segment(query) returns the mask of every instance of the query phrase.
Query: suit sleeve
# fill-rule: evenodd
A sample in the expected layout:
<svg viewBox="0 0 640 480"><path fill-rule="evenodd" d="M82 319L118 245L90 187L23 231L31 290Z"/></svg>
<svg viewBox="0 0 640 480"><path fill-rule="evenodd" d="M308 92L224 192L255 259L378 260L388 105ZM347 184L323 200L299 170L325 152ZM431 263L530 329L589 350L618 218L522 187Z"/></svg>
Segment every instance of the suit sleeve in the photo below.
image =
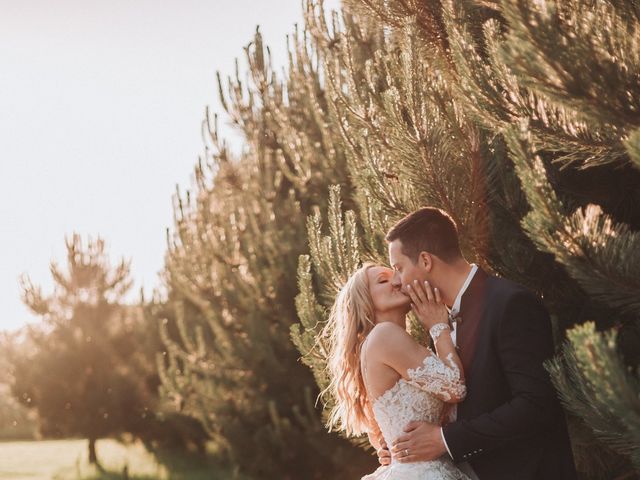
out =
<svg viewBox="0 0 640 480"><path fill-rule="evenodd" d="M468 460L474 456L500 447L511 441L525 438L550 428L561 416L560 405L548 374L542 364L554 353L550 319L546 309L533 293L523 290L512 295L506 302L503 314L498 324L495 340L498 354L511 395L508 401L491 411L469 420L459 420L443 427L443 435L454 461Z"/></svg>

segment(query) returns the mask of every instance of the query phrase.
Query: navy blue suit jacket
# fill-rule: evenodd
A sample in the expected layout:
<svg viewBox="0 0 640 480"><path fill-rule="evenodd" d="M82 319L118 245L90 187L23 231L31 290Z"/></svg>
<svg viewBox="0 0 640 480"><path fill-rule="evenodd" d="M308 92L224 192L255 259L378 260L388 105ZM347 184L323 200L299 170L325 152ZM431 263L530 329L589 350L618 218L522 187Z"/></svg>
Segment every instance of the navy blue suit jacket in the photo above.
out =
<svg viewBox="0 0 640 480"><path fill-rule="evenodd" d="M462 297L460 312L462 319L457 328L457 345L464 368L468 396L458 405L457 420L443 427L443 433L455 462L468 461L481 480L573 480L577 478L564 415L555 390L543 365L544 361L554 355L554 349L549 314L539 298L528 289L509 280L489 275L479 268Z"/></svg>

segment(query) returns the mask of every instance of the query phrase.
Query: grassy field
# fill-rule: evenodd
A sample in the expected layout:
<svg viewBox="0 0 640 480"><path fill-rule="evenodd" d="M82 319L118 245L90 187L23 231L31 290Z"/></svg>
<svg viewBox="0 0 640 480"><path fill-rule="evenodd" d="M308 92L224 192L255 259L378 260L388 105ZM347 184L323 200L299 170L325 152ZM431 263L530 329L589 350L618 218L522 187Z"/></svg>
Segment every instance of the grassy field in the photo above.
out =
<svg viewBox="0 0 640 480"><path fill-rule="evenodd" d="M157 463L154 458L139 444L126 446L108 438L97 442L96 447L98 457L105 471L100 472L87 464L87 440L14 441L0 443L0 480L114 480L123 478L122 472L126 464L130 480L231 480L236 478L229 472L221 472L211 465L175 458L171 459L171 472L164 466Z"/></svg>

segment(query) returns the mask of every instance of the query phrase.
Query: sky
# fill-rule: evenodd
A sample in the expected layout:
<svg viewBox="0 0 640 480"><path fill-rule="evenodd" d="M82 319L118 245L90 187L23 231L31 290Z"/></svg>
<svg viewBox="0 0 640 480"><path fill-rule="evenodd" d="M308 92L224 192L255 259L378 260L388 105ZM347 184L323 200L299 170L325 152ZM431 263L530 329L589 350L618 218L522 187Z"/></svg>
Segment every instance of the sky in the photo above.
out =
<svg viewBox="0 0 640 480"><path fill-rule="evenodd" d="M162 2L147 0L24 0L20 1L0 0L0 207L0 329L13 330L37 320L20 301L19 275L25 273L48 294L54 289L49 269L51 260L65 266L65 237L77 232L85 238L103 237L113 265L121 258L130 259L134 285L127 300L136 301L141 287L149 297L158 284L166 246L165 230L172 227L172 197L178 184L183 192L192 187L192 171L203 148L200 127L207 104L213 112L223 113L218 99L215 72L219 70L224 78L234 72L234 59L239 56L244 70L243 47L251 40L258 24L278 70L286 60L286 34L292 32L294 23L302 23L301 0L169 0ZM238 150L243 140L222 119L222 132ZM327 8L337 8L340 0L324 0Z"/></svg>

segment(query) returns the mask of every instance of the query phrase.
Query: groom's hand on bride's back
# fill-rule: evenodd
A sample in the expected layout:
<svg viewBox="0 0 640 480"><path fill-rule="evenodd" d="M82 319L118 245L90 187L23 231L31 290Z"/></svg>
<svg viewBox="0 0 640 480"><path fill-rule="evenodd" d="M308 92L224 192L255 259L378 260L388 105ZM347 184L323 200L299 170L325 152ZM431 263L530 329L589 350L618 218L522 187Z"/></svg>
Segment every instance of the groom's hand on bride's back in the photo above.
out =
<svg viewBox="0 0 640 480"><path fill-rule="evenodd" d="M425 422L410 422L404 429L405 433L395 440L391 448L391 454L394 459L402 463L410 463L420 461L433 461L447 452L441 434L441 426Z"/></svg>

